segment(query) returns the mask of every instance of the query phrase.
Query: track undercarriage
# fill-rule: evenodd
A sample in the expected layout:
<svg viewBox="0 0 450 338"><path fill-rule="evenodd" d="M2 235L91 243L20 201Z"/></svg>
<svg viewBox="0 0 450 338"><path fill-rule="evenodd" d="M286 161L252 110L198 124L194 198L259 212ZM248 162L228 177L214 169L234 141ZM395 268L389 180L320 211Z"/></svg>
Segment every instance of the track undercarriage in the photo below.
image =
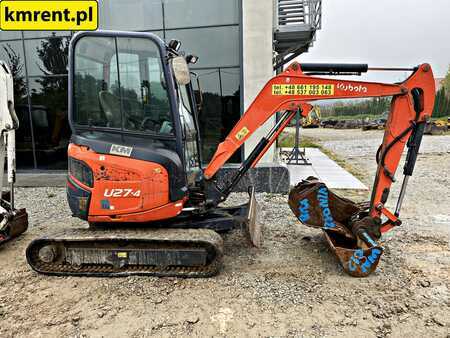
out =
<svg viewBox="0 0 450 338"><path fill-rule="evenodd" d="M232 208L218 208L204 215L183 214L172 221L143 225L136 229L136 224L125 227L111 229L111 225L97 224L90 229L70 229L34 240L28 247L26 253L28 262L35 271L48 275L71 276L120 277L133 275L148 276L194 278L210 277L218 274L222 266L223 254L223 240L219 233L227 232L237 228L245 229L250 240L261 240L260 228L256 222L257 203L252 189L251 199L248 204Z"/></svg>

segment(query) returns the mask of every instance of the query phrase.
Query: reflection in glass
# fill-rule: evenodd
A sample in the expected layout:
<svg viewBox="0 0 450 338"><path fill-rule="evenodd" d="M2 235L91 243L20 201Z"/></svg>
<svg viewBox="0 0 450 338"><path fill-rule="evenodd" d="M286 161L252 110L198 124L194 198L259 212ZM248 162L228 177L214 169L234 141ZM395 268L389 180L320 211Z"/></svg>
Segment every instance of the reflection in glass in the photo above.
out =
<svg viewBox="0 0 450 338"><path fill-rule="evenodd" d="M166 42L174 38L182 40L182 49L201 58L194 67L201 77L205 101L200 113L204 160L209 160L217 146L238 119L240 110L239 91L240 76L239 25L239 0L109 0L100 2L100 26L105 29L152 31L163 39L165 27ZM26 41L22 42L22 31L10 32L0 31L0 58L9 64L13 72L16 110L22 125L17 134L18 168L33 168L33 147L31 133L33 124L39 168L65 168L65 146L70 134L67 119L67 55L71 31L54 32L28 31L23 32ZM161 76L161 66L158 60L142 52L134 53L124 43L117 58L114 44L107 61L100 55L104 45L92 45L89 49L79 52L85 57L78 57L78 67L80 71L77 76L81 81L76 83L76 104L75 111L81 124L125 128L135 131L152 131L170 133L171 129L167 96ZM25 62L28 69L32 106L28 108L27 83L25 72ZM223 27L187 28L210 25L236 25ZM100 105L100 93L104 93L104 106ZM120 65L120 84L117 60ZM107 112L110 117L108 122L105 117ZM241 161L239 154L234 160ZM163 2L165 19L163 23ZM111 108L107 111L108 101ZM26 57L23 48L24 42Z"/></svg>
<svg viewBox="0 0 450 338"><path fill-rule="evenodd" d="M78 42L76 48L74 95L75 95L74 122L79 125L123 129L136 132L172 134L172 126L168 95L164 83L164 77L159 50L156 44L149 39L137 38L117 38L117 50L114 38L103 37L99 38L85 37Z"/></svg>
<svg viewBox="0 0 450 338"><path fill-rule="evenodd" d="M29 118L29 113L27 101L27 94L24 59L23 54L23 48L22 41L8 41L0 44L0 58L8 64L11 70L13 78L15 110L19 120L20 127L16 133L16 143L17 165L22 168L34 168L33 148L31 133L31 126Z"/></svg>
<svg viewBox="0 0 450 338"><path fill-rule="evenodd" d="M34 167L33 146L31 132L31 125L29 117L29 108L28 104L22 103L16 104L15 105L15 110L19 120L19 128L16 132L16 155L17 167L21 169L33 169Z"/></svg>
<svg viewBox="0 0 450 338"><path fill-rule="evenodd" d="M34 38L47 38L53 36L69 36L73 33L70 31L24 31L24 37L25 39Z"/></svg>
<svg viewBox="0 0 450 338"><path fill-rule="evenodd" d="M206 26L234 24L239 24L239 0L188 0L164 0L165 25L167 29L174 28L180 28Z"/></svg>
<svg viewBox="0 0 450 338"><path fill-rule="evenodd" d="M117 67L117 60L113 60L116 54L115 38L100 37L102 38L91 37L87 37L78 41L75 51L74 103L74 123L81 125L114 128L121 128L122 124L120 106L120 99L117 93L113 94L112 88L118 88L119 83Z"/></svg>
<svg viewBox="0 0 450 338"><path fill-rule="evenodd" d="M14 81L14 96L15 104L21 104L26 102L26 97L27 93L26 89L25 68L23 52L23 46L21 41L12 41L8 42L0 43L0 59L6 62L11 70Z"/></svg>
<svg viewBox="0 0 450 338"><path fill-rule="evenodd" d="M120 81L124 123L124 128L127 130L141 132L152 132L165 134L169 134L173 133L168 95L164 85L164 74L162 69L160 53L156 44L147 39L125 38L118 38L117 43L119 54L119 63Z"/></svg>
<svg viewBox="0 0 450 338"><path fill-rule="evenodd" d="M99 25L101 29L119 30L128 31L159 30L163 28L162 11L162 5L161 0L109 0L99 2L100 8L100 14Z"/></svg>
<svg viewBox="0 0 450 338"><path fill-rule="evenodd" d="M180 48L188 53L199 56L199 60L195 67L198 68L210 67L239 66L239 26L228 26L226 27L220 27L193 29L166 31L166 41L173 39L177 39L181 41L183 46Z"/></svg>
<svg viewBox="0 0 450 338"><path fill-rule="evenodd" d="M4 31L0 30L0 40L9 40L20 39L22 38L22 34L21 31Z"/></svg>
<svg viewBox="0 0 450 338"><path fill-rule="evenodd" d="M25 50L27 57L28 76L58 75L63 74L67 74L68 52L70 37L64 37L53 35L52 36L44 39L32 40L25 40Z"/></svg>
<svg viewBox="0 0 450 338"><path fill-rule="evenodd" d="M208 162L212 157L219 143L224 140L234 125L240 119L240 91L239 86L240 80L240 72L239 68L223 69L217 69L208 70L194 70L199 77L203 94L203 107L199 113L200 127L200 133L202 141L202 147L203 161ZM241 157L239 152L232 157L231 162L241 162Z"/></svg>
<svg viewBox="0 0 450 338"><path fill-rule="evenodd" d="M68 122L67 107L67 91L68 81L67 76L60 76L56 77L43 77L30 79L31 113L32 117L36 154L38 167L42 169L66 169L67 165L67 158L66 153L71 133Z"/></svg>

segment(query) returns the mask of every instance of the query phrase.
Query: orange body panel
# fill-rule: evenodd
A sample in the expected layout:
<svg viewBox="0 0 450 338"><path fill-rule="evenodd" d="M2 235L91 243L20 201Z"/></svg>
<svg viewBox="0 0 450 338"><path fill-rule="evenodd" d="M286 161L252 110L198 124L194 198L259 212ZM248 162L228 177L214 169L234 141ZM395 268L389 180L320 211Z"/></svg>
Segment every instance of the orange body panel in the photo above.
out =
<svg viewBox="0 0 450 338"><path fill-rule="evenodd" d="M88 221L93 222L145 222L172 218L181 213L185 200L171 202L169 198L169 175L165 167L155 163L118 156L98 154L82 146L70 144L68 150L68 155L87 164L93 170L94 182L93 188L88 187L71 176L74 181L85 189L91 192Z"/></svg>

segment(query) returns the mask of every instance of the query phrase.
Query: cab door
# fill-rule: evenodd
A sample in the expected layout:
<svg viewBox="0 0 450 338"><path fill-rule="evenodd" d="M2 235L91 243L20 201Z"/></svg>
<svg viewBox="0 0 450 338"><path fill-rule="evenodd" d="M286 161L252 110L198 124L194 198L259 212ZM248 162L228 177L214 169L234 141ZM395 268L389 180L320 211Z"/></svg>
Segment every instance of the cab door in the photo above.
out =
<svg viewBox="0 0 450 338"><path fill-rule="evenodd" d="M192 92L189 85L184 86L178 85L178 94L180 114L180 118L182 126L185 162L185 166L188 185L193 186L201 173L201 165L198 138L198 133L195 116L195 111L193 103L193 99L190 93Z"/></svg>

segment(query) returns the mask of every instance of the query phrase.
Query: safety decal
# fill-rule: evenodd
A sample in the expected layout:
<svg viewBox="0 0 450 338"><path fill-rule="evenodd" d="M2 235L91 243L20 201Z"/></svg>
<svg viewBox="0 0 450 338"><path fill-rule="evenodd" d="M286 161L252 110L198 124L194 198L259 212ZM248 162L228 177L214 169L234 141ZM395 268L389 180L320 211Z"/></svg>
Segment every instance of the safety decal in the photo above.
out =
<svg viewBox="0 0 450 338"><path fill-rule="evenodd" d="M133 150L133 148L131 147L129 147L118 145L113 144L111 147L110 152L110 154L115 155L130 157Z"/></svg>
<svg viewBox="0 0 450 338"><path fill-rule="evenodd" d="M273 84L272 87L272 95L279 96L288 96L292 95L303 96L330 96L334 95L335 91L335 84Z"/></svg>
<svg viewBox="0 0 450 338"><path fill-rule="evenodd" d="M238 141L242 141L249 133L250 132L248 128L247 127L243 127L235 136Z"/></svg>

